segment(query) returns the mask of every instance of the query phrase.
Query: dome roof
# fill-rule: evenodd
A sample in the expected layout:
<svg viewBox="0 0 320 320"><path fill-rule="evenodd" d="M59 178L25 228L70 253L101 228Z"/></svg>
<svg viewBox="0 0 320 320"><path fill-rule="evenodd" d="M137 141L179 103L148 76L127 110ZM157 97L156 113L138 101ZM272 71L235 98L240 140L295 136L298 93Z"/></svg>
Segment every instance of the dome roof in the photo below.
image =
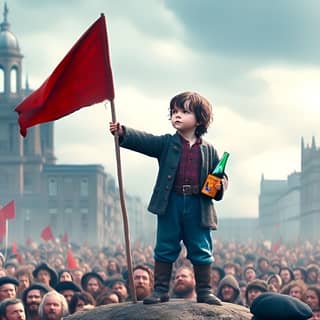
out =
<svg viewBox="0 0 320 320"><path fill-rule="evenodd" d="M18 41L14 34L10 31L10 24L9 24L7 19L8 13L8 9L6 3L5 3L3 16L4 14L4 20L0 25L0 50L14 50L19 52L20 51Z"/></svg>
<svg viewBox="0 0 320 320"><path fill-rule="evenodd" d="M11 49L20 51L19 50L19 46L17 38L11 32L7 30L1 30L0 35L0 49Z"/></svg>

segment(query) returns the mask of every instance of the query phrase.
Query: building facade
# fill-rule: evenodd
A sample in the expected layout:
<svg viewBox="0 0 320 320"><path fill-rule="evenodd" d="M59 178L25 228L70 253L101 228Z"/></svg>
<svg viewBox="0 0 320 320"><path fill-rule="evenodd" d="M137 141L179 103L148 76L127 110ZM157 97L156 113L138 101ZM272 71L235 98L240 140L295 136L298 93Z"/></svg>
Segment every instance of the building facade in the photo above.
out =
<svg viewBox="0 0 320 320"><path fill-rule="evenodd" d="M295 172L289 175L287 180L266 180L262 174L260 185L259 206L259 228L261 235L264 239L291 241L299 239L308 240L313 240L318 239L318 234L317 227L320 221L320 148L316 147L315 137L312 137L311 145L305 145L303 137L301 141L301 172Z"/></svg>
<svg viewBox="0 0 320 320"><path fill-rule="evenodd" d="M23 57L16 36L11 32L8 20L8 10L5 3L3 21L0 26L0 202L2 206L15 199L16 209L16 218L9 221L7 233L10 244L14 240L23 244L29 238L40 242L40 233L46 226L50 226L56 238L66 233L70 241L80 244L85 242L91 245L105 246L123 241L123 226L121 209L119 203L119 193L115 186L114 178L99 164L77 165L57 164L54 147L54 122L38 125L28 129L28 134L25 139L20 135L15 108L31 91L27 82L25 88L22 88L22 61ZM148 221L146 217L146 210L140 198L127 196L131 222L134 226L134 230L131 234L132 240L143 241L147 237Z"/></svg>

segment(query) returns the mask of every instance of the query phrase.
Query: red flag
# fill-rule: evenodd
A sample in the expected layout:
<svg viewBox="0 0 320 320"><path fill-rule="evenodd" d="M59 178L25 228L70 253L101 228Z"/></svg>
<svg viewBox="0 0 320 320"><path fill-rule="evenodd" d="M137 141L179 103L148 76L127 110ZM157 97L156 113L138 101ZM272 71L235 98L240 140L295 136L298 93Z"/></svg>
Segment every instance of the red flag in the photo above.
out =
<svg viewBox="0 0 320 320"><path fill-rule="evenodd" d="M72 250L69 247L67 254L67 268L70 269L74 269L78 268L78 264L75 258L74 258Z"/></svg>
<svg viewBox="0 0 320 320"><path fill-rule="evenodd" d="M18 254L17 244L15 240L12 245L11 253L14 254Z"/></svg>
<svg viewBox="0 0 320 320"><path fill-rule="evenodd" d="M41 238L45 241L47 241L54 240L54 239L51 228L52 227L48 226L44 228L41 233Z"/></svg>
<svg viewBox="0 0 320 320"><path fill-rule="evenodd" d="M101 15L99 19L87 30L66 55L46 81L41 86L18 105L15 110L19 115L20 134L25 137L27 133L27 128L37 124L56 120L69 114L81 108L106 100L114 100L114 91L112 73L110 62L106 26L105 16Z"/></svg>
<svg viewBox="0 0 320 320"><path fill-rule="evenodd" d="M11 220L11 219L15 219L15 204L14 200L12 200L4 207L0 209L0 215L2 216L6 219Z"/></svg>
<svg viewBox="0 0 320 320"><path fill-rule="evenodd" d="M0 240L2 240L6 234L6 223L7 219L2 215L0 215Z"/></svg>
<svg viewBox="0 0 320 320"><path fill-rule="evenodd" d="M66 231L61 239L61 242L64 243L68 243L68 234Z"/></svg>

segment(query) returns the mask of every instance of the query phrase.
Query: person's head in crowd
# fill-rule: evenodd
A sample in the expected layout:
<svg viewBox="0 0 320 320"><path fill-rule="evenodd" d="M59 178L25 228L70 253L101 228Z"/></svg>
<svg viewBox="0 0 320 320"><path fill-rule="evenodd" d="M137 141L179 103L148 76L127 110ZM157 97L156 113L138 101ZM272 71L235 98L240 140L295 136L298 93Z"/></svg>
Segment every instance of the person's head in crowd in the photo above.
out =
<svg viewBox="0 0 320 320"><path fill-rule="evenodd" d="M81 286L81 280L84 274L83 270L80 268L76 268L71 271L72 273L73 278L73 282L80 286Z"/></svg>
<svg viewBox="0 0 320 320"><path fill-rule="evenodd" d="M255 266L256 264L256 255L253 253L247 253L243 256L245 257L244 265L247 266Z"/></svg>
<svg viewBox="0 0 320 320"><path fill-rule="evenodd" d="M312 310L313 315L312 316L310 319L311 320L320 320L320 308L318 309L316 309Z"/></svg>
<svg viewBox="0 0 320 320"><path fill-rule="evenodd" d="M12 298L14 299L7 299L1 302L0 307L0 318L3 320L25 320L26 316L23 304L21 300L16 298Z"/></svg>
<svg viewBox="0 0 320 320"><path fill-rule="evenodd" d="M24 305L26 314L28 319L38 319L39 317L38 310L39 312L39 306L44 295L48 292L49 292L49 288L44 285L45 284L39 283L33 283L24 291L22 297L22 301Z"/></svg>
<svg viewBox="0 0 320 320"><path fill-rule="evenodd" d="M307 287L303 280L293 280L287 284L281 289L280 293L289 295L298 299L305 301L305 295Z"/></svg>
<svg viewBox="0 0 320 320"><path fill-rule="evenodd" d="M27 289L33 282L33 277L32 273L28 267L24 266L18 268L15 274L15 277L18 281L19 282L17 295L20 299L22 296L22 294L26 288Z"/></svg>
<svg viewBox="0 0 320 320"><path fill-rule="evenodd" d="M35 269L33 271L33 276L36 281L44 284L49 287L54 288L56 285L58 281L58 277L56 271L45 262L41 262L41 263L37 265Z"/></svg>
<svg viewBox="0 0 320 320"><path fill-rule="evenodd" d="M117 278L115 278L105 281L105 285L114 291L118 293L121 297L121 301L125 301L127 300L129 295L127 286L126 281L121 277Z"/></svg>
<svg viewBox="0 0 320 320"><path fill-rule="evenodd" d="M17 289L19 284L18 280L14 277L9 276L5 276L0 278L0 302L6 299L12 299L17 297Z"/></svg>
<svg viewBox="0 0 320 320"><path fill-rule="evenodd" d="M63 269L58 272L58 282L73 281L73 276L71 271L67 269Z"/></svg>
<svg viewBox="0 0 320 320"><path fill-rule="evenodd" d="M252 320L305 320L312 318L312 311L310 307L305 303L300 300L290 296L282 294L270 292L265 292L256 297L252 303L250 311L253 315Z"/></svg>
<svg viewBox="0 0 320 320"><path fill-rule="evenodd" d="M110 277L117 276L121 275L121 269L120 265L117 260L118 259L113 258L109 258L106 270L107 268L107 277Z"/></svg>
<svg viewBox="0 0 320 320"><path fill-rule="evenodd" d="M103 280L104 282L107 278L107 273L105 269L99 266L95 266L92 268L92 272L94 272L100 275L100 276Z"/></svg>
<svg viewBox="0 0 320 320"><path fill-rule="evenodd" d="M91 309L95 307L96 303L95 299L93 297L90 293L86 292L76 292L72 297L70 302L69 304L69 308L70 314L72 314L78 311L82 311Z"/></svg>
<svg viewBox="0 0 320 320"><path fill-rule="evenodd" d="M316 285L308 285L307 288L305 296L305 300L307 304L311 307L312 310L320 308L320 287Z"/></svg>
<svg viewBox="0 0 320 320"><path fill-rule="evenodd" d="M251 266L247 266L243 271L243 276L245 281L248 283L252 281L257 278L256 268L255 270L255 268Z"/></svg>
<svg viewBox="0 0 320 320"><path fill-rule="evenodd" d="M271 271L274 273L279 274L279 273L281 269L281 264L277 261L276 261L272 263L271 267Z"/></svg>
<svg viewBox="0 0 320 320"><path fill-rule="evenodd" d="M173 297L177 298L190 299L195 299L196 297L195 286L195 280L193 268L190 266L184 265L186 266L182 266L176 270L173 282L172 293Z"/></svg>
<svg viewBox="0 0 320 320"><path fill-rule="evenodd" d="M283 287L289 283L290 281L294 280L294 275L292 270L288 267L282 267L280 270L279 274L282 280L282 287Z"/></svg>
<svg viewBox="0 0 320 320"><path fill-rule="evenodd" d="M304 280L302 281L306 282L307 274L306 269L304 267L300 266L298 267L294 267L293 269L294 279L297 280Z"/></svg>
<svg viewBox="0 0 320 320"><path fill-rule="evenodd" d="M77 285L71 281L60 281L55 288L55 290L63 295L66 299L68 303L70 303L72 296L77 292L81 292L81 288Z"/></svg>
<svg viewBox="0 0 320 320"><path fill-rule="evenodd" d="M146 297L150 295L151 295L153 288L154 281L154 277L152 269L145 265L138 265L134 267L133 272L133 280L137 298L138 301L142 300Z"/></svg>
<svg viewBox="0 0 320 320"><path fill-rule="evenodd" d="M271 268L270 262L268 258L264 256L260 256L257 261L257 267L258 277L261 279L262 276L269 273Z"/></svg>
<svg viewBox="0 0 320 320"><path fill-rule="evenodd" d="M274 273L269 275L266 281L269 287L269 291L280 292L282 285L282 280L279 274Z"/></svg>
<svg viewBox="0 0 320 320"><path fill-rule="evenodd" d="M237 304L241 304L240 297L240 289L239 284L237 280L233 275L229 274L227 274L220 282L219 286L217 290L217 296L220 300L224 302L228 302Z"/></svg>
<svg viewBox="0 0 320 320"><path fill-rule="evenodd" d="M68 304L64 296L56 291L52 290L47 293L43 296L42 300L39 306L39 314L42 320L60 320L65 317L69 314Z"/></svg>
<svg viewBox="0 0 320 320"><path fill-rule="evenodd" d="M320 273L320 269L318 265L314 264L311 264L307 266L306 271L307 274L306 279L306 283L309 284L317 284L318 282L318 278Z"/></svg>
<svg viewBox="0 0 320 320"><path fill-rule="evenodd" d="M247 286L245 295L246 299L246 304L249 308L256 297L257 298L260 294L261 294L268 291L268 285L266 281L259 279L255 279L250 282L249 282Z"/></svg>
<svg viewBox="0 0 320 320"><path fill-rule="evenodd" d="M214 291L217 289L221 280L225 275L224 269L216 265L212 264L211 269L211 285Z"/></svg>
<svg viewBox="0 0 320 320"><path fill-rule="evenodd" d="M118 293L111 289L107 287L103 289L103 290L98 296L96 299L96 306L105 305L110 304L123 302L122 299L122 298Z"/></svg>
<svg viewBox="0 0 320 320"><path fill-rule="evenodd" d="M89 292L95 299L103 289L104 287L104 281L103 279L98 273L94 272L89 272L84 274L81 280L81 286L84 291Z"/></svg>
<svg viewBox="0 0 320 320"><path fill-rule="evenodd" d="M11 259L7 261L6 261L4 265L4 268L6 272L6 275L9 276L14 277L19 264L18 263L17 259Z"/></svg>
<svg viewBox="0 0 320 320"><path fill-rule="evenodd" d="M235 263L231 262L226 262L223 267L223 268L225 275L231 275L235 277L237 277L237 267Z"/></svg>

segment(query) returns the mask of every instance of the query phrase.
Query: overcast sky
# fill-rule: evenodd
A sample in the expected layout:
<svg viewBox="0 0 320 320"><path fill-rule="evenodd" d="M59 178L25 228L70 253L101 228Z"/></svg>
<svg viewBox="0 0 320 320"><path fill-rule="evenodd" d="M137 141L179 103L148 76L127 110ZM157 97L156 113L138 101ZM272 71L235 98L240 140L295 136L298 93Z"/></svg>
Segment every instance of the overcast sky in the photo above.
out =
<svg viewBox="0 0 320 320"><path fill-rule="evenodd" d="M86 29L104 12L107 19L108 33L115 88L115 102L117 118L123 124L156 134L174 132L168 119L169 100L176 94L187 90L196 91L208 98L214 106L214 120L205 138L213 144L221 155L226 149L230 154L227 172L230 178L230 186L223 201L218 204L220 217L256 217L258 213L258 200L261 175L268 179L286 179L293 171L300 171L300 142L302 136L309 145L314 135L316 142L320 146L320 43L319 39L320 19L320 2L316 0L273 0L269 1L245 0L193 0L143 0L137 1L115 0L7 0L11 30L17 36L23 56L23 76L28 75L30 87L35 90L40 86ZM55 122L55 146L59 164L71 163L76 164L96 163L103 164L106 171L116 178L116 166L113 137L108 133L108 123L111 119L110 105L99 104L79 111ZM157 172L156 160L122 149L121 154L125 190L130 194L139 196L148 203Z"/></svg>

